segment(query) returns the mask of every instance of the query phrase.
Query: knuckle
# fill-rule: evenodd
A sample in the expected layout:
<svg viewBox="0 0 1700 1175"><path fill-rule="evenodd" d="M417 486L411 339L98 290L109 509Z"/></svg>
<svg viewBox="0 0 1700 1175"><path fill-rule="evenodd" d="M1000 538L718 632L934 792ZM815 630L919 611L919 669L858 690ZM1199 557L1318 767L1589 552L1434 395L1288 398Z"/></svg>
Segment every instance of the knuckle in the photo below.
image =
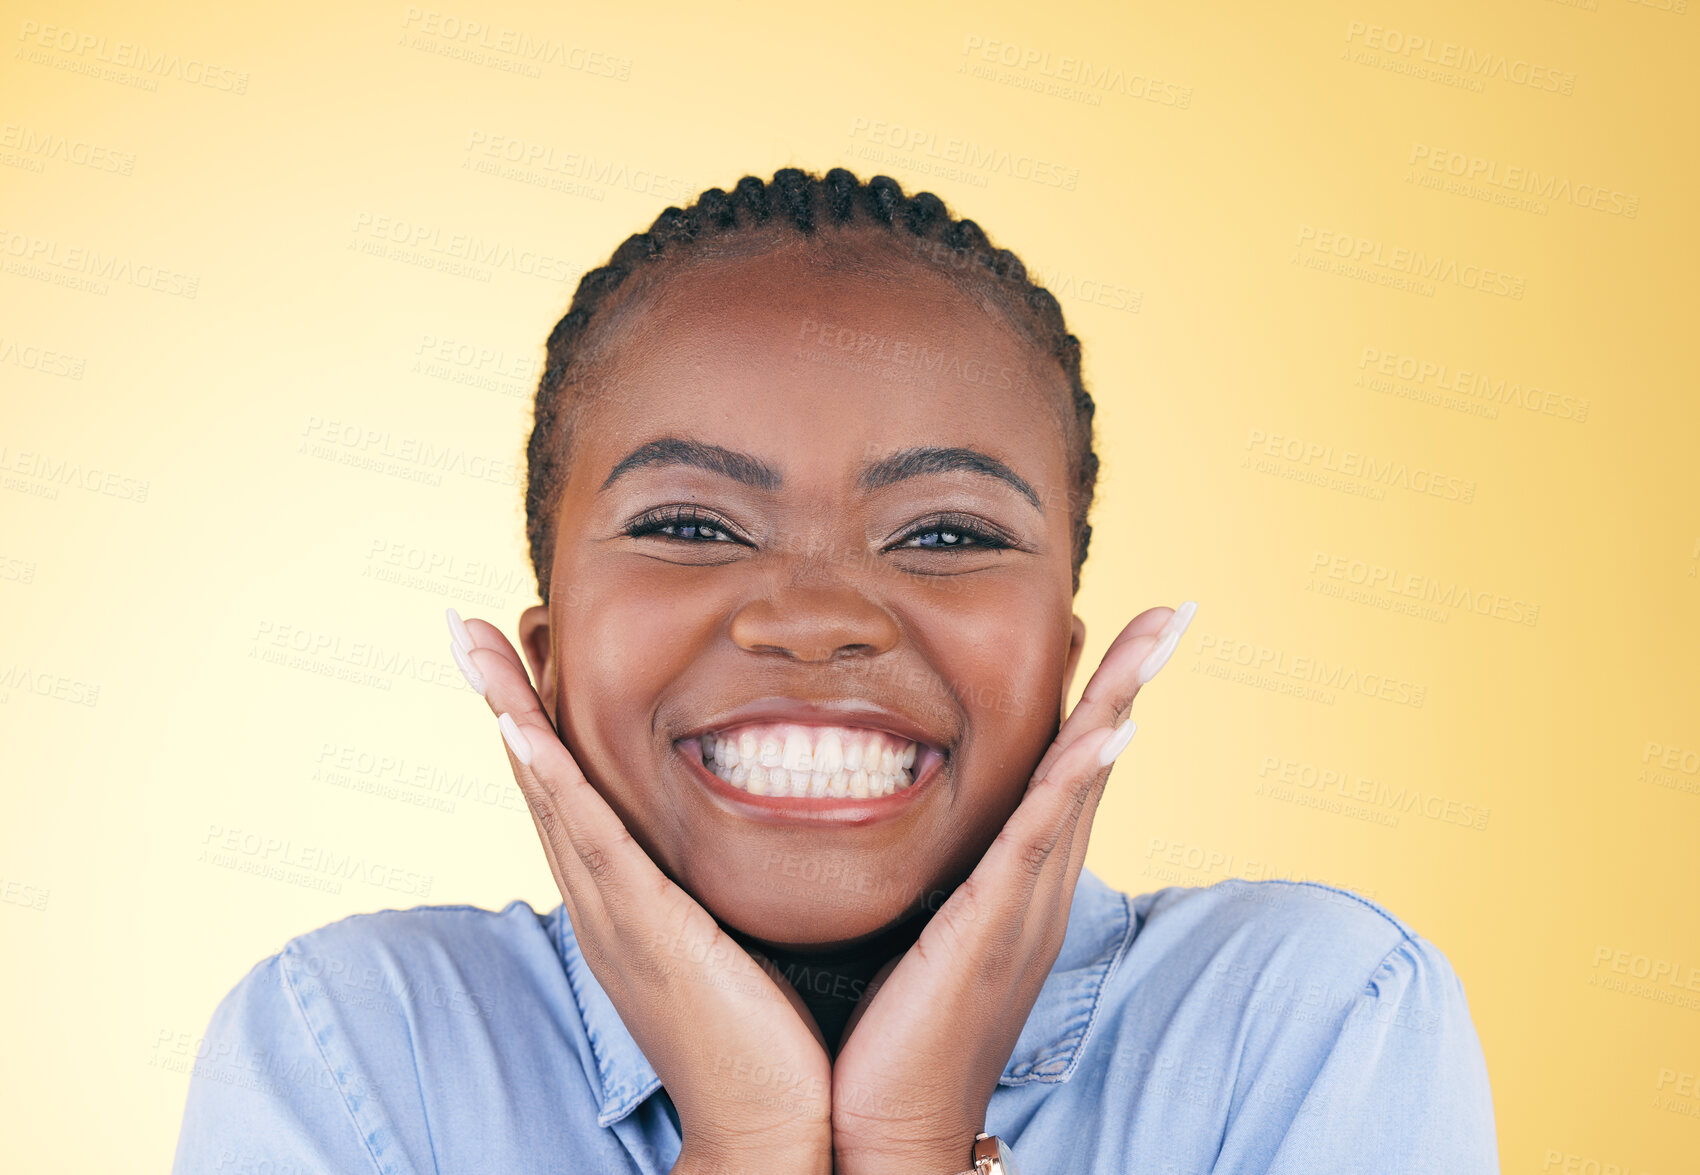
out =
<svg viewBox="0 0 1700 1175"><path fill-rule="evenodd" d="M1018 863L1026 880L1034 880L1039 876L1050 856L1052 845L1051 839L1039 841L1030 841L1022 846L1018 855Z"/></svg>
<svg viewBox="0 0 1700 1175"><path fill-rule="evenodd" d="M545 840L552 845L560 845L563 831L558 813L549 804L534 804L532 808L533 814L540 831Z"/></svg>
<svg viewBox="0 0 1700 1175"><path fill-rule="evenodd" d="M599 844L588 844L575 847L580 859L591 879L599 884L611 879L614 866L612 855Z"/></svg>

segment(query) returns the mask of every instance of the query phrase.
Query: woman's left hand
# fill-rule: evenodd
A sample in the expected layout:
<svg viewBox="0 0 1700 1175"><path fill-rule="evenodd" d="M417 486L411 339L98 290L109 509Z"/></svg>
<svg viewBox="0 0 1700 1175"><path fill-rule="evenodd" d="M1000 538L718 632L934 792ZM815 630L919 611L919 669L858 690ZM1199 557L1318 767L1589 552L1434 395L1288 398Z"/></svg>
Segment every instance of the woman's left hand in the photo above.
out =
<svg viewBox="0 0 1700 1175"><path fill-rule="evenodd" d="M1099 756L1114 737L1145 677L1156 672L1146 664L1161 643L1172 650L1191 613L1170 626L1175 610L1155 607L1134 618L1113 642L1037 769L1019 805L976 868L939 909L912 947L874 976L850 1021L832 1075L832 1130L836 1169L842 1175L886 1175L894 1171L949 1175L966 1170L974 1135L985 1128L986 1107L1060 950L1096 807L1110 771Z"/></svg>

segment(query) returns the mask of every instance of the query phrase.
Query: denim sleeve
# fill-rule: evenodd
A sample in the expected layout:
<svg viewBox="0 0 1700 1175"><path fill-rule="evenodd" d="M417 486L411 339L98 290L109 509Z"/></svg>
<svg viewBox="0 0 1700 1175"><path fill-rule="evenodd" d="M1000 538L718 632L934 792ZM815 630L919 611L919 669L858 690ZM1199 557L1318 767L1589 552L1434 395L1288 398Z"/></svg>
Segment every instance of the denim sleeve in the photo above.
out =
<svg viewBox="0 0 1700 1175"><path fill-rule="evenodd" d="M1491 1092L1484 1056L1461 983L1443 952L1425 939L1417 935L1401 941L1387 954L1351 1007L1306 1092L1298 1099L1267 1175L1497 1175L1499 1167Z"/></svg>
<svg viewBox="0 0 1700 1175"><path fill-rule="evenodd" d="M355 1123L347 1097L363 1095L360 1073L332 1070L309 1027L277 954L256 965L219 1003L197 1052L172 1170L177 1175L384 1175Z"/></svg>

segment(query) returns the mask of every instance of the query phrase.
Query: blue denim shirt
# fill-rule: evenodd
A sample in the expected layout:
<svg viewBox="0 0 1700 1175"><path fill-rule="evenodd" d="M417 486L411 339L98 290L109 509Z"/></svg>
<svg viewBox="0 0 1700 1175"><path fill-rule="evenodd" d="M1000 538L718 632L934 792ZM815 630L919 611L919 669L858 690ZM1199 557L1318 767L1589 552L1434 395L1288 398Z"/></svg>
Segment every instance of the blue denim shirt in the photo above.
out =
<svg viewBox="0 0 1700 1175"><path fill-rule="evenodd" d="M1310 882L1236 880L1129 896L1082 871L1063 947L989 1104L986 1129L1009 1142L1024 1175L1203 1175L1209 1173L1476 1175L1499 1171L1487 1067L1460 982L1442 952L1389 912L1350 892ZM518 900L499 911L446 905L356 915L296 938L253 968L218 1005L197 1054L175 1160L176 1175L384 1175L668 1172L682 1143L673 1104L579 952L564 906L542 915Z"/></svg>

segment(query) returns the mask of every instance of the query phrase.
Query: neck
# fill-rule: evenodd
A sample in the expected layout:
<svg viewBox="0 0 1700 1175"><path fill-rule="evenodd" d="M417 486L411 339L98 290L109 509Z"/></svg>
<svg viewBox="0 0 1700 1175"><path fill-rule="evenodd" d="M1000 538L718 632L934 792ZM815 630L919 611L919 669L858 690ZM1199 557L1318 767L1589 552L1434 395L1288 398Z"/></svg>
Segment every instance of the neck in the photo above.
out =
<svg viewBox="0 0 1700 1175"><path fill-rule="evenodd" d="M786 980L796 989L826 1039L829 1056L835 1058L842 1046L844 1030L874 975L888 962L904 953L916 940L930 917L925 913L904 920L862 942L846 947L781 947L729 931L744 946L753 947L775 963Z"/></svg>

